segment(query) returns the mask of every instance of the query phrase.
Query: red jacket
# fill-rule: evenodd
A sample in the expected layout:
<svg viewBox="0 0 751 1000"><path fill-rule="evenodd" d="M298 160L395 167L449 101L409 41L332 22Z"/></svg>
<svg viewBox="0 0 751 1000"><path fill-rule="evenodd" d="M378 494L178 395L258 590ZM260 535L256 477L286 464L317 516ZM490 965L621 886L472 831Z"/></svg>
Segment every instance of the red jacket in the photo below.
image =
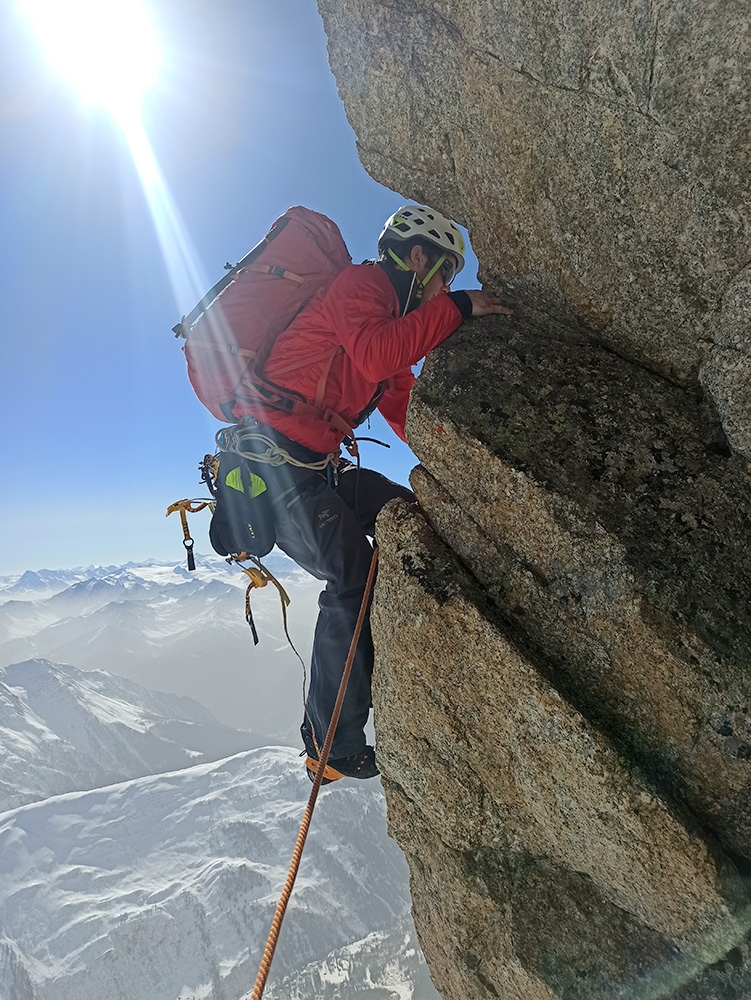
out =
<svg viewBox="0 0 751 1000"><path fill-rule="evenodd" d="M350 428L372 401L382 382L389 380L377 408L403 441L407 406L414 377L410 368L461 325L462 313L446 293L437 296L403 317L399 317L399 301L394 287L382 267L375 265L353 265L338 275L323 295L313 300L278 338L262 371L269 381L300 394L310 403L340 415ZM317 414L298 415L253 402L253 416L315 452L325 454L340 448L345 432ZM251 410L240 401L233 410L238 418Z"/></svg>

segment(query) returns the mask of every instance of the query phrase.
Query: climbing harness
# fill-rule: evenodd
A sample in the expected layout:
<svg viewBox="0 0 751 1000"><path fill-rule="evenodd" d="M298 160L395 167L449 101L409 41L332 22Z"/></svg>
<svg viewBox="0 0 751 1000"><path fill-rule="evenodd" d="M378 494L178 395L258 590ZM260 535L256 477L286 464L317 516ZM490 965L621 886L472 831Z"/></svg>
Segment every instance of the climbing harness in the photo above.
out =
<svg viewBox="0 0 751 1000"><path fill-rule="evenodd" d="M221 429L214 436L219 450L233 452L250 461L269 464L274 468L286 463L295 467L308 469L312 471L325 472L328 485L334 489L338 488L340 456L338 452L331 452L318 461L307 463L294 457L285 449L279 446L275 440L257 429L260 424L253 417L245 422ZM367 441L390 449L389 444L370 437L356 437L353 433L343 441L349 453L356 463L355 516L359 518L359 483L361 462L358 442ZM254 442L266 449L262 451L250 450Z"/></svg>
<svg viewBox="0 0 751 1000"><path fill-rule="evenodd" d="M379 550L374 548L364 594L327 733L319 755L313 784L295 845L287 877L275 911L259 968L251 1000L260 1000L264 991L287 906L299 869L300 862L334 737L345 696L358 643L374 582Z"/></svg>

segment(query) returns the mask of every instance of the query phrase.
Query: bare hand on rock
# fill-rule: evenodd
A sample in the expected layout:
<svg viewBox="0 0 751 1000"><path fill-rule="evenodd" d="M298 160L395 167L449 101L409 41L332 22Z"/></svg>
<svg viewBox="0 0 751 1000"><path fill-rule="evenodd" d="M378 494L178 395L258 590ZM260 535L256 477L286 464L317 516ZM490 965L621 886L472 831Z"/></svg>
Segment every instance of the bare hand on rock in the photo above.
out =
<svg viewBox="0 0 751 1000"><path fill-rule="evenodd" d="M512 315L512 311L509 307L505 306L500 298L493 293L483 290L467 290L466 294L469 296L472 304L472 316L476 317L494 314L506 316Z"/></svg>

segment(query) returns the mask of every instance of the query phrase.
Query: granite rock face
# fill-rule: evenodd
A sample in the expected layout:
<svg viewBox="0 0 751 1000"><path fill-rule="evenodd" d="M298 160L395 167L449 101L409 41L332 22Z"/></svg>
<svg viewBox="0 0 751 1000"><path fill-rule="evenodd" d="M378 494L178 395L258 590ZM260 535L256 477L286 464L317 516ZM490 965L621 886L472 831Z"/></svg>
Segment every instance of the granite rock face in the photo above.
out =
<svg viewBox="0 0 751 1000"><path fill-rule="evenodd" d="M377 179L408 197L434 205L468 225L484 280L502 288L517 308L554 316L573 312L604 344L686 386L700 380L719 411L732 446L751 458L751 335L748 318L751 311L751 21L746 0L631 0L617 5L600 0L585 5L569 0L524 4L520 0L318 0L329 41L330 60L365 168Z"/></svg>
<svg viewBox="0 0 751 1000"><path fill-rule="evenodd" d="M672 996L714 998L748 995L751 982L742 958L747 906L746 882L727 857L684 812L672 805L600 729L568 703L537 669L533 658L511 639L486 595L416 510L403 505L386 513L379 529L399 541L382 549L376 622L381 661L374 696L381 767L388 798L390 828L410 862L415 919L434 981L444 997L564 998ZM722 992L731 983L739 992Z"/></svg>
<svg viewBox="0 0 751 1000"><path fill-rule="evenodd" d="M485 282L501 290L515 315L467 323L430 356L412 396L406 434L421 463L411 478L420 505L391 504L378 522L381 563L372 616L377 655L374 688L377 741L392 831L410 860L416 925L437 986L447 1000L572 1000L675 997L681 1000L740 1000L751 995L751 354L751 12L739 1L520 4L517 0L319 0L333 69L365 166L380 182L467 223Z"/></svg>
<svg viewBox="0 0 751 1000"><path fill-rule="evenodd" d="M381 565L372 617L378 657L373 692L378 744L392 831L410 860L416 923L436 984L445 997L672 997L726 1000L751 994L748 942L751 856L751 609L751 556L744 541L751 523L751 497L744 463L711 433L700 401L665 379L588 342L547 336L514 320L487 319L464 327L430 356L412 397L407 433L423 464L411 474L420 507L389 507L379 519Z"/></svg>

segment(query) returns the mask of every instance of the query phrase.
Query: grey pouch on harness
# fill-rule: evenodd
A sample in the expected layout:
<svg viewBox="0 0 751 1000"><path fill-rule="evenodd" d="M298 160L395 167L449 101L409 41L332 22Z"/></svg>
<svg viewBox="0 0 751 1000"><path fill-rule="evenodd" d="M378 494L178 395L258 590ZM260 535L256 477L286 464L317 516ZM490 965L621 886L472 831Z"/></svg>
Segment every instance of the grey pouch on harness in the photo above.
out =
<svg viewBox="0 0 751 1000"><path fill-rule="evenodd" d="M209 531L210 542L215 551L222 556L237 556L244 553L260 558L268 554L274 545L276 536L272 505L265 480L251 469L251 463L246 459L232 452L221 452L219 460L219 467L215 482L216 504Z"/></svg>

